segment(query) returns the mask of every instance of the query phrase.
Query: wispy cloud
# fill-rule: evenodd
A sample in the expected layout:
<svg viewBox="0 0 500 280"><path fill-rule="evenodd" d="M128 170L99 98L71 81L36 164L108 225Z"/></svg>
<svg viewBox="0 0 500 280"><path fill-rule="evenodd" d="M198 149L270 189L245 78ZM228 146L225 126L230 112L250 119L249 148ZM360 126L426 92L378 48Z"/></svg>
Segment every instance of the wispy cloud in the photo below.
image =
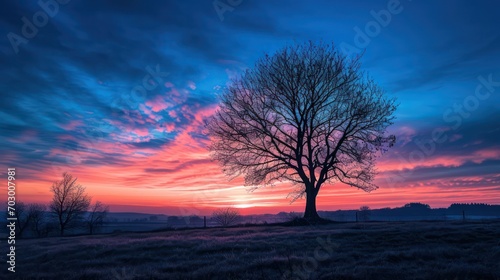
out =
<svg viewBox="0 0 500 280"><path fill-rule="evenodd" d="M372 20L370 11L383 9L388 1L345 3L322 1L313 4L298 2L289 3L244 1L221 22L210 1L196 5L181 2L131 1L86 2L74 0L65 5L27 44L19 44L19 53L15 52L6 36L0 45L0 134L2 163L19 168L21 183L20 198L34 201L48 201L50 184L65 170L74 173L93 195L113 205L146 205L168 209L214 207L243 203L272 212L278 208L301 210L301 201L289 206L286 196L291 189L288 183L248 193L241 177L229 182L216 162L211 161L207 149L209 140L203 132L203 120L217 109L217 95L231 78L239 76L266 52L271 53L287 44L309 40L348 42L355 36L353 28ZM445 3L414 2L405 6L404 14L393 17L391 23L372 39L363 58L365 68L401 105L397 113L398 119L390 132L397 135L397 146L378 161L380 190L368 194L340 185L324 187L318 201L321 208L356 207L367 202L382 206L394 206L412 200L442 204L468 200L499 201L499 171L500 103L499 88L455 131L443 118L443 113L476 90L478 75L493 75L495 81L500 79L500 35L497 2L454 3L452 8ZM35 3L21 3L8 1L0 13L0 34L22 33L23 17L30 18L40 7ZM448 138L422 160L411 160L411 152L422 151L421 145L437 127L447 127ZM389 186L387 178L396 175L405 178ZM155 78L151 71L169 73ZM137 86L145 87L144 92L134 91Z"/></svg>

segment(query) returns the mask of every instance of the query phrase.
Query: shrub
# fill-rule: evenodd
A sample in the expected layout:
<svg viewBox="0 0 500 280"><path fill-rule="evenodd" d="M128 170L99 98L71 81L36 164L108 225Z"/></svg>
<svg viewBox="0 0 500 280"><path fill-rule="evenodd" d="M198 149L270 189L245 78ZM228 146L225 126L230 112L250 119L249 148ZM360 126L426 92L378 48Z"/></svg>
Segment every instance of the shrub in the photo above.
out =
<svg viewBox="0 0 500 280"><path fill-rule="evenodd" d="M228 207L223 209L218 209L213 212L212 217L215 222L221 226L226 227L232 225L236 223L240 217L239 211L236 209Z"/></svg>

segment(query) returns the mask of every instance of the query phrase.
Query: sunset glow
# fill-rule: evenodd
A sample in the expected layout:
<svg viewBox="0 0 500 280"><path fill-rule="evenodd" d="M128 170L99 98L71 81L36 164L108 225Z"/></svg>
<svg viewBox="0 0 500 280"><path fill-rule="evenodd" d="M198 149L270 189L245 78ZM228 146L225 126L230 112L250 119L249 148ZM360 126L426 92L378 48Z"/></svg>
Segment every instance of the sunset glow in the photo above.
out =
<svg viewBox="0 0 500 280"><path fill-rule="evenodd" d="M29 43L20 45L17 54L6 39L2 45L2 65L1 79L0 128L2 168L16 167L18 200L45 203L51 200L50 186L66 171L74 175L92 197L109 205L112 212L138 212L174 215L209 215L216 208L235 207L243 214L254 214L304 211L305 200L301 199L291 203L293 186L288 182L252 190L252 186L245 186L242 176L232 177L223 174L221 165L210 158L204 121L218 109L218 96L233 78L240 75L266 53L272 54L287 44L309 40L333 42L339 46L354 45L360 40L354 27L363 27L373 19L370 11L384 8L386 2L366 2L367 9L354 9L354 3L338 7L331 3L314 15L307 13L311 4L295 2L288 4L294 8L277 14L276 3L246 1L233 12L227 12L221 22L209 1L197 6L172 1L163 3L164 7L147 8L138 1L133 4L89 3L75 1L64 6L64 13L53 18ZM324 185L317 198L318 210L357 209L364 204L376 208L401 206L409 202L422 202L434 207L446 207L453 203L480 202L494 204L500 203L500 65L498 25L490 24L498 19L498 13L484 7L468 14L470 19L453 20L455 27L444 30L437 27L446 19L456 19L444 5L405 1L401 13L393 16L393 22L368 41L361 65L391 97L396 97L399 104L395 122L388 132L396 135L396 146L378 158L376 183L380 188L369 193L338 183ZM12 31L21 32L20 16L33 14L37 9L35 1L21 9L23 15L1 15L9 23L2 27L2 35ZM89 20L82 11L92 10L92 6L99 6L97 15ZM456 11L466 12L470 7L463 3L454 3ZM482 28L468 28L471 21ZM305 24L320 21L321 25Z"/></svg>

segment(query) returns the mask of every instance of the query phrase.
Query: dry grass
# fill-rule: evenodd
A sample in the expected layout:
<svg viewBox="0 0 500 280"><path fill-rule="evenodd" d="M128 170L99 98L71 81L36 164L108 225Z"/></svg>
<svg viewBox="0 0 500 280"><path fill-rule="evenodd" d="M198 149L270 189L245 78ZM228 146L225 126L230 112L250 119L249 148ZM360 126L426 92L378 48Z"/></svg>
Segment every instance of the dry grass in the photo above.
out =
<svg viewBox="0 0 500 280"><path fill-rule="evenodd" d="M127 233L107 235L20 240L17 249L17 272L6 274L6 267L2 273L12 279L235 279L454 279L500 279L500 221L462 223L456 222L420 222L345 224L294 227L272 226L229 228L194 229L148 233Z"/></svg>

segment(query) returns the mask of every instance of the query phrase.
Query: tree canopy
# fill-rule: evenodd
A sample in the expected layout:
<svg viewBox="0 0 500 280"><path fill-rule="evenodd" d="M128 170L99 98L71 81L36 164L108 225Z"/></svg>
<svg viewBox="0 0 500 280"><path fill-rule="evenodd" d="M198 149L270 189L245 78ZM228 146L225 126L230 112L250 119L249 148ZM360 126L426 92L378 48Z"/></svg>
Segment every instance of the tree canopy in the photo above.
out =
<svg viewBox="0 0 500 280"><path fill-rule="evenodd" d="M378 187L372 183L375 174L374 163L377 154L386 150L395 143L394 135L386 135L386 129L392 122L396 107L395 100L387 97L382 89L360 69L360 57L351 59L342 54L334 45L308 43L300 45L285 47L272 56L266 55L258 60L254 68L248 70L239 78L234 79L220 96L220 106L212 118L206 122L211 140L210 150L212 157L222 165L225 173L231 176L243 175L246 184L255 188L281 181L291 181L298 187L292 192L294 199L307 196L305 217L317 218L315 198L323 184L339 182L370 192Z"/></svg>

